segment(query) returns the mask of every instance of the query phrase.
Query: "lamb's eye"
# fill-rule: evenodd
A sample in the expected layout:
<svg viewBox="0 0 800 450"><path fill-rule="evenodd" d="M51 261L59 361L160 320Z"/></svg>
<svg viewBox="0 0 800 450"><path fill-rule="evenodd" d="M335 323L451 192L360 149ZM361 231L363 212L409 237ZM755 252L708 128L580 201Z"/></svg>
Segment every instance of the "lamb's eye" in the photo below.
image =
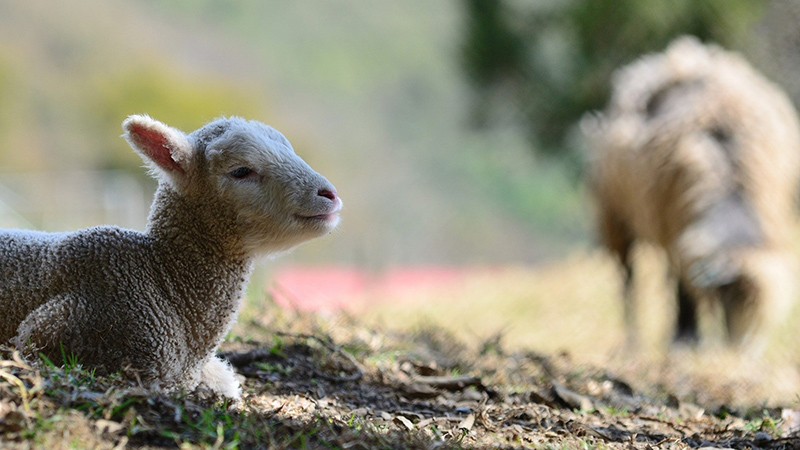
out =
<svg viewBox="0 0 800 450"><path fill-rule="evenodd" d="M230 176L236 179L242 179L253 173L253 170L247 167L240 167L230 172Z"/></svg>

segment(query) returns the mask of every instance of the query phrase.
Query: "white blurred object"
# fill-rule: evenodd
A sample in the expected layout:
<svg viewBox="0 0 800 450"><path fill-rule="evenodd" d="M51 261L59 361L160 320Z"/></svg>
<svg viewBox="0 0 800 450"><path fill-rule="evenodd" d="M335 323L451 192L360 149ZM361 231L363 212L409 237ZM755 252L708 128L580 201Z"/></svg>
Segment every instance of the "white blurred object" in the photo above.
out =
<svg viewBox="0 0 800 450"><path fill-rule="evenodd" d="M783 431L782 436L787 436L800 431L800 411L792 409L784 408L781 413L781 417L782 421L781 428Z"/></svg>
<svg viewBox="0 0 800 450"><path fill-rule="evenodd" d="M148 198L145 179L136 177L123 171L70 171L66 172L37 172L0 174L0 228L14 228L37 229L48 231L59 231L83 228L96 225L111 224L127 228L144 229L148 212Z"/></svg>

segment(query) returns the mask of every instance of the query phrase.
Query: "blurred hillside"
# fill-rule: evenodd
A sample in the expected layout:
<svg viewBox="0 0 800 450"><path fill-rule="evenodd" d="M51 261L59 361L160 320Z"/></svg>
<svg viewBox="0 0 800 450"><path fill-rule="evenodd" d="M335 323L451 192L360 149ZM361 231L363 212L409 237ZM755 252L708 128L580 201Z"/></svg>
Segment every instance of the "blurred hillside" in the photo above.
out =
<svg viewBox="0 0 800 450"><path fill-rule="evenodd" d="M471 99L454 57L462 20L458 3L414 0L399 3L235 2L142 0L135 2L89 0L76 3L0 2L0 186L0 202L19 216L13 225L60 229L88 226L104 221L141 228L141 205L124 208L128 214L89 213L92 205L148 201L155 183L147 179L138 159L119 137L121 121L130 113L146 113L189 132L217 115L239 115L262 120L285 132L301 156L336 184L345 203L342 226L334 235L301 248L286 260L348 263L370 268L411 263L492 264L502 262L531 262L553 257L577 243L586 242L586 214L580 191L559 168L538 163L522 138L509 126L481 133L467 127L465 112ZM59 216L44 220L39 209L60 211ZM129 181L112 185L120 173Z"/></svg>

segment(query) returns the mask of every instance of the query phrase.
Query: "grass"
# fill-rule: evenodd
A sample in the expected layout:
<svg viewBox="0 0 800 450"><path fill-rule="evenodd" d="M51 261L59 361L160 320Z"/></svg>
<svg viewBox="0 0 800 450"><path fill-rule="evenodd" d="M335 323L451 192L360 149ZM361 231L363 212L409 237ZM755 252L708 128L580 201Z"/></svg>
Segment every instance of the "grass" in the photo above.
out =
<svg viewBox="0 0 800 450"><path fill-rule="evenodd" d="M523 345L545 352L567 351L575 356L591 358L610 354L622 343L621 306L616 300L619 287L616 270L604 256L599 254L579 254L569 258L564 262L537 269L526 267L509 267L480 273L458 285L425 291L400 292L393 298L372 299L372 307L363 314L372 323L389 325L399 328L412 327L428 322L440 325L456 333L482 337L501 336L502 344L514 346ZM661 295L645 306L643 321L657 326L648 326L646 336L648 348L657 345L667 331L667 322L659 323L658 318L668 314L667 301ZM644 286L647 291L656 290L650 286ZM499 344L487 340L491 346Z"/></svg>
<svg viewBox="0 0 800 450"><path fill-rule="evenodd" d="M523 267L486 273L458 286L426 292L397 293L398 298L385 299L374 311L357 316L344 314L324 316L281 310L269 302L252 300L222 349L230 354L259 350L260 358L236 369L244 378L245 402L233 406L202 391L169 395L154 393L118 375L101 377L81 366L79 359L63 351L61 362L44 359L31 364L8 352L0 362L0 448L111 448L128 446L203 448L483 448L487 446L547 448L623 448L632 440L653 446L666 437L680 446L709 445L739 448L759 437L777 446L785 442L781 408L800 409L792 374L796 323L791 320L772 337L770 352L756 364L717 350L710 344L700 351L666 352L663 339L669 332L670 312L658 276L664 267L646 250L637 256L647 263L639 281L644 300L641 326L646 338L643 352L631 356L617 350L623 338L615 304L619 285L613 266L601 254L576 255L565 262L535 270ZM416 376L477 377L481 383L462 388L419 389ZM579 400L571 400L554 387L555 383Z"/></svg>
<svg viewBox="0 0 800 450"><path fill-rule="evenodd" d="M237 368L244 378L245 402L234 406L203 391L167 395L150 391L118 376L98 377L65 355L65 364L60 367L46 360L30 365L13 352L0 361L0 443L3 448L120 448L127 446L233 449L246 448L438 448L449 449L521 446L536 448L625 448L632 438L655 444L671 429L675 443L701 442L721 445L747 441L757 436L778 442L784 431L778 412L772 409L753 409L749 416L730 411L726 417L684 415L678 408L668 407L660 400L637 395L636 403L621 407L607 386L611 381L606 369L576 364L562 355L543 355L500 347L482 354L483 343L464 341L442 328L429 325L412 332L375 329L347 316L330 319L278 311L268 323L257 320L239 326L265 339L259 343L236 338L224 344L225 351L244 354L251 349L262 350L262 359ZM415 373L454 377L462 374L480 377L481 384L468 388L447 388L418 400L411 396ZM557 380L565 389L593 399L593 409L577 410L548 391L549 382ZM359 381L343 381L352 370L343 348L357 348L364 373ZM640 428L644 421L653 421L650 410L658 410L658 421L670 425L664 429ZM278 351L269 336L277 330L283 332ZM690 430L690 434L674 435L676 428Z"/></svg>
<svg viewBox="0 0 800 450"><path fill-rule="evenodd" d="M419 447L423 441L418 432L402 433L394 427L375 423L352 412L342 415L325 414L316 405L318 401L301 392L284 396L268 394L274 382L267 380L250 380L244 385L248 392L246 402L235 405L202 391L169 395L149 391L136 383L117 376L98 377L92 370L85 370L73 355L62 353L63 361L54 362L44 357L33 363L26 362L15 352L7 351L4 359L0 358L0 448L121 448L127 445L138 446L194 448L341 448L358 447L394 449ZM332 360L326 345L299 345L286 342L286 338L276 336L270 344L262 344L271 360L254 362L252 368L277 380L300 378L321 387L325 381L314 379L314 373L331 369L336 376L342 372ZM461 439L441 436L440 448L461 448ZM298 358L306 358L307 369L315 372L294 373L298 368L291 364ZM226 346L246 345L242 339L234 338ZM261 337L270 337L261 330ZM329 342L324 337L318 342Z"/></svg>
<svg viewBox="0 0 800 450"><path fill-rule="evenodd" d="M797 306L784 322L771 332L764 354L754 359L725 348L720 311L704 310L701 316L701 332L704 338L698 351L672 349L668 347L675 311L664 275L667 271L665 261L652 249L642 248L634 255L641 268L636 278L636 293L640 309L639 328L643 342L641 349L633 354L625 350L622 321L621 278L615 263L602 252L578 252L562 261L538 268L510 267L480 272L456 285L417 291L399 292L388 298L361 299L371 308L357 313L371 324L409 330L422 324L442 327L457 335L481 339L488 347L529 348L544 354L564 353L576 361L606 367L611 371L637 381L639 389L662 385L673 386L680 395L694 395L701 401L722 404L784 404L800 390L800 375L795 369L800 362L800 314Z"/></svg>
<svg viewBox="0 0 800 450"><path fill-rule="evenodd" d="M14 366L12 378L25 381L17 388L2 383L2 407L0 411L0 440L4 447L11 445L62 448L109 448L128 444L164 446L198 446L204 448L252 448L260 445L286 447L307 448L312 441L321 442L334 441L325 433L330 423L321 417L311 423L295 426L277 421L268 414L250 409L239 410L233 409L223 401L211 401L190 395L166 396L143 391L122 383L116 384L100 379L88 384L82 381L93 378L79 367L73 367L68 371L46 367L40 372L20 362L20 366ZM16 402L26 406L17 407Z"/></svg>

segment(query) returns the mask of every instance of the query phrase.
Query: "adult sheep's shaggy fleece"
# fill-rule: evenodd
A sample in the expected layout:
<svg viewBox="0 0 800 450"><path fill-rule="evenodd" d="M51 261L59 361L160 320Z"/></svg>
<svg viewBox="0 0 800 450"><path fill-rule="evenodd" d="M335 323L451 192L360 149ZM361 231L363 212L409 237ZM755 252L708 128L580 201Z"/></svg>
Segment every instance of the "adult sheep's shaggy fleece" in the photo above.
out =
<svg viewBox="0 0 800 450"><path fill-rule="evenodd" d="M795 225L795 205L800 173L800 135L797 114L788 97L739 56L687 36L674 41L664 53L649 55L615 72L611 99L604 113L585 118L581 125L592 148L589 182L598 207L598 225L602 241L619 259L626 271L626 323L631 341L635 341L635 311L631 290L632 264L629 253L634 240L647 241L666 250L677 285L678 310L675 340L693 342L698 340L697 320L698 302L712 300L721 304L730 343L759 345L768 326L784 315L795 298L795 263L790 248Z"/></svg>
<svg viewBox="0 0 800 450"><path fill-rule="evenodd" d="M54 361L62 361L62 352L75 355L84 366L97 368L100 374L124 370L162 390L193 389L201 385L230 398L239 399L242 392L231 368L215 355L216 348L234 323L246 283L257 255L286 250L304 241L331 232L338 223L341 203L333 186L297 156L283 134L259 122L235 118L218 119L188 135L146 116L134 115L123 122L124 137L145 160L159 182L145 232L102 226L69 233L50 233L16 230L0 231L0 342L10 342L28 352L41 352Z"/></svg>

